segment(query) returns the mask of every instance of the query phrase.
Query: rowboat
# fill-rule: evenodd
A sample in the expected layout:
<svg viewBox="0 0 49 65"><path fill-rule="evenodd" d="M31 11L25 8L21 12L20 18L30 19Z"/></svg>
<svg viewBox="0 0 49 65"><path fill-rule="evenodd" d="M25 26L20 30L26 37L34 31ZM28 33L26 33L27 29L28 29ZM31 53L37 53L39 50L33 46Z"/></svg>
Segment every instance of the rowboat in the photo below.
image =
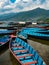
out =
<svg viewBox="0 0 49 65"><path fill-rule="evenodd" d="M10 30L4 29L0 29L0 35L4 35L13 34L17 31L15 30Z"/></svg>
<svg viewBox="0 0 49 65"><path fill-rule="evenodd" d="M45 34L39 33L31 33L27 35L29 36L41 39L49 40L49 34Z"/></svg>
<svg viewBox="0 0 49 65"><path fill-rule="evenodd" d="M41 28L48 30L49 30L49 23L46 24L42 23L44 24L40 24L36 25L36 27Z"/></svg>
<svg viewBox="0 0 49 65"><path fill-rule="evenodd" d="M6 35L1 38L0 39L0 50L6 48L6 45L8 47L10 39L9 36Z"/></svg>
<svg viewBox="0 0 49 65"><path fill-rule="evenodd" d="M18 37L26 42L27 42L27 39L25 37L18 35ZM17 36L16 36L12 34L11 36L10 34L10 39L11 37L13 41Z"/></svg>
<svg viewBox="0 0 49 65"><path fill-rule="evenodd" d="M29 37L24 33L22 32L17 36L25 40Z"/></svg>
<svg viewBox="0 0 49 65"><path fill-rule="evenodd" d="M45 24L45 23L41 24L37 24L36 27L43 28L47 27L48 25L49 27L49 23Z"/></svg>
<svg viewBox="0 0 49 65"><path fill-rule="evenodd" d="M29 28L27 29L28 28L24 29L20 32L20 35L25 36L23 35L28 36L26 38L29 36L37 38L49 40L49 30L42 29L38 28Z"/></svg>
<svg viewBox="0 0 49 65"><path fill-rule="evenodd" d="M25 28L24 29L23 28L19 34L25 35L23 34L25 33L35 32L39 32L42 31L40 32L45 31L45 29L37 28Z"/></svg>
<svg viewBox="0 0 49 65"><path fill-rule="evenodd" d="M36 51L27 43L25 42L21 39L17 37L15 40L11 40L9 45L9 49L10 51L14 57L19 63L19 65L46 65L46 64Z"/></svg>
<svg viewBox="0 0 49 65"><path fill-rule="evenodd" d="M42 31L37 31L37 33L49 34L49 30L44 30Z"/></svg>
<svg viewBox="0 0 49 65"><path fill-rule="evenodd" d="M14 27L14 26L6 24L1 24L0 27L0 29L12 29L10 30L15 29L16 30Z"/></svg>

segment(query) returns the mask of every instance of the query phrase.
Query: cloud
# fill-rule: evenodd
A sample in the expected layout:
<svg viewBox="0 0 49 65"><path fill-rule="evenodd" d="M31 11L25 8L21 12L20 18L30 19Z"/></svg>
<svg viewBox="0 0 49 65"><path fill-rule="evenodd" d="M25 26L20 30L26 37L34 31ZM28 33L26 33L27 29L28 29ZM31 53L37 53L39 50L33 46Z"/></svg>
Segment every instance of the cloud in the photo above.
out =
<svg viewBox="0 0 49 65"><path fill-rule="evenodd" d="M0 0L0 12L3 14L12 12L16 13L14 12L19 12L26 11L34 9L38 7L43 8L49 10L49 0L16 0L15 3L11 3L11 1L9 0Z"/></svg>

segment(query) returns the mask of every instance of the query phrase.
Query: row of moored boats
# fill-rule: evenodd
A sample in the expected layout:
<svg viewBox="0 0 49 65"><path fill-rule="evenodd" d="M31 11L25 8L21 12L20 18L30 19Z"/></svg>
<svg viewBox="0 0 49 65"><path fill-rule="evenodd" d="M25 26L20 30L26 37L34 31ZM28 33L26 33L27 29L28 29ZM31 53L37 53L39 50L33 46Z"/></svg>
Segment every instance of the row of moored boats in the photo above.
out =
<svg viewBox="0 0 49 65"><path fill-rule="evenodd" d="M33 37L37 37L42 39L46 39L49 40L49 30L48 30L41 28L25 28L23 29L19 32L16 34L19 36L10 35L6 35L0 38L0 49L2 52L1 47L2 49L4 45L5 47L5 43L6 45L9 41L9 47L10 51L14 57L19 63L21 65L46 65L46 64L43 60L39 55L37 52L37 51L34 50L33 47L30 46L30 45L20 38L21 36L25 38L26 40L28 38L28 34L29 35ZM43 34L43 32L44 32L44 33ZM45 32L46 32L46 33L45 34ZM48 33L48 34L47 35L47 33Z"/></svg>

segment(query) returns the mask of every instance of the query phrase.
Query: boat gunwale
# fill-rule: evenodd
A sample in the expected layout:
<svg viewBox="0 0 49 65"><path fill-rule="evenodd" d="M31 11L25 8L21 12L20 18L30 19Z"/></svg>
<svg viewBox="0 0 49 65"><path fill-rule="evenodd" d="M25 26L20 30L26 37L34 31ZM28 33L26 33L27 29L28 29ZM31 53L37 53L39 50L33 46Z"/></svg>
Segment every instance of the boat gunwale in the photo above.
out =
<svg viewBox="0 0 49 65"><path fill-rule="evenodd" d="M9 40L8 38L6 42L0 42L0 43L4 43L0 46L2 46L9 42L11 38Z"/></svg>
<svg viewBox="0 0 49 65"><path fill-rule="evenodd" d="M9 45L9 49L12 54L18 62L22 65L24 64L18 59L20 58L16 58L18 57L14 54L14 51L13 53L10 46L10 42ZM47 64L44 62L43 57L42 59L43 63L45 63L45 65ZM34 50L35 52L37 51L35 50ZM40 57L41 59L41 56L39 56ZM29 44L29 46L30 46L30 45ZM31 45L31 47L32 47L32 46ZM34 48L33 47L33 49L34 49ZM38 55L39 55L39 54L38 53ZM37 62L37 61L36 60L36 62Z"/></svg>
<svg viewBox="0 0 49 65"><path fill-rule="evenodd" d="M20 65L22 65L22 62L17 57L14 53L14 52L13 53L10 46L11 40L9 44L9 49L12 54L15 58L20 63ZM11 39L12 40L12 39Z"/></svg>

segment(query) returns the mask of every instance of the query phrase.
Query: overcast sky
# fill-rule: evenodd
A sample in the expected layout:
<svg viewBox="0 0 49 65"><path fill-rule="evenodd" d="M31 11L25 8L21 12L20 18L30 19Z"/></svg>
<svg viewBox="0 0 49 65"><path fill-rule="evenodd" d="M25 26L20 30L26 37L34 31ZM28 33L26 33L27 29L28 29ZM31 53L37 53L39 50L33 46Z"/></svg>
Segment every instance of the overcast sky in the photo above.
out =
<svg viewBox="0 0 49 65"><path fill-rule="evenodd" d="M39 7L42 8L49 10L49 0L15 0L15 2L12 1L14 0L0 0L0 13L3 14L13 12L19 12L31 10Z"/></svg>

